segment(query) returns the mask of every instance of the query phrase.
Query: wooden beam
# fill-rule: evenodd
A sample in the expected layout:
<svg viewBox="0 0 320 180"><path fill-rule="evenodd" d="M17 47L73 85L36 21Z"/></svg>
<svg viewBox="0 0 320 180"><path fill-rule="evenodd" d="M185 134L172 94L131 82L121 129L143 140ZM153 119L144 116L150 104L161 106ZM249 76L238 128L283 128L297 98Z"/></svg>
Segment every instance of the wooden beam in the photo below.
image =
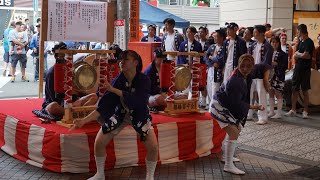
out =
<svg viewBox="0 0 320 180"><path fill-rule="evenodd" d="M175 56L181 55L190 56L198 57L201 56L206 56L206 54L204 53L199 53L194 51L190 52L183 52L174 51L170 52L163 52L163 54L165 54Z"/></svg>
<svg viewBox="0 0 320 180"><path fill-rule="evenodd" d="M64 49L60 50L56 50L55 53L61 53L70 54L85 53L100 54L112 53L116 53L116 51L114 50L73 50Z"/></svg>
<svg viewBox="0 0 320 180"><path fill-rule="evenodd" d="M38 97L41 98L43 97L43 88L44 70L44 43L47 39L48 23L48 0L42 0L41 16L40 37L39 56L39 88Z"/></svg>
<svg viewBox="0 0 320 180"><path fill-rule="evenodd" d="M117 4L116 0L113 0L109 2L107 8L107 42L113 43L114 41L114 22L117 18Z"/></svg>

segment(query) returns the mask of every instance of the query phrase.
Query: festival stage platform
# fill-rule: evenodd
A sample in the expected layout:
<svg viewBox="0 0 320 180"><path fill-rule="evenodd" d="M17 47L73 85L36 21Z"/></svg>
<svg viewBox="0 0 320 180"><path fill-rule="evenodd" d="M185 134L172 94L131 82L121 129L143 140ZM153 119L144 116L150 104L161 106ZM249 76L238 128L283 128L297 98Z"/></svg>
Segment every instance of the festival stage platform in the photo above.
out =
<svg viewBox="0 0 320 180"><path fill-rule="evenodd" d="M40 120L32 114L31 110L40 109L43 99L22 99L20 100L0 100L0 146L3 151L16 158L22 161L38 167L56 172L63 172L82 173L95 171L94 148L94 142L96 134L100 126L96 122L85 125L83 128L71 131L64 127L58 125L53 122L50 124L42 124ZM221 143L224 138L225 134L221 129L216 121L214 121L208 112L202 115L198 114L191 115L187 115L177 118L170 117L157 114L153 114L154 129L159 143L159 155L158 162L163 164L189 160L219 152L221 151ZM106 169L121 167L144 165L146 152L143 144L132 127L128 126L121 131L106 148L107 152Z"/></svg>

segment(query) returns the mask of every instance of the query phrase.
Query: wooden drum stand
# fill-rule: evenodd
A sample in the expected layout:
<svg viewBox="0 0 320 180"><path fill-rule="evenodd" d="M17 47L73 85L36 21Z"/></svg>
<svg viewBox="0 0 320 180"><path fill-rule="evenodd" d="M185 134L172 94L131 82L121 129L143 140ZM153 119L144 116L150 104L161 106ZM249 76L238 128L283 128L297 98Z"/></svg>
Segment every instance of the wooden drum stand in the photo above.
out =
<svg viewBox="0 0 320 180"><path fill-rule="evenodd" d="M200 57L205 55L205 53L191 52L164 52L164 54L170 55L176 57L180 55L188 56L189 64L184 66L190 70L191 76L191 80L187 80L187 77L185 76L176 77L176 71L179 67L175 65L175 61L167 61L161 65L160 74L161 75L160 80L160 85L162 89L167 89L168 95L167 100L167 106L164 111L164 114L171 116L176 116L180 114L199 113L201 112L198 106L199 95L199 91L203 91L206 86L206 68L207 70L206 64L200 64ZM174 95L176 91L182 91L177 89L176 90L177 81L185 80L189 81L187 86L191 87L191 95L192 93L191 99L187 99L177 100L174 99Z"/></svg>
<svg viewBox="0 0 320 180"><path fill-rule="evenodd" d="M73 107L72 97L73 87L73 55L80 53L88 53L95 54L97 60L99 58L100 75L99 80L99 98L104 94L106 90L104 86L105 82L109 81L110 77L109 71L110 66L108 63L108 59L107 54L114 53L116 52L113 50L56 50L55 53L62 53L66 54L66 61L64 67L64 82L63 80L64 88L64 103L65 113L61 121L57 121L57 124L66 127L70 128L73 124L73 120L79 118L83 118L89 114L96 109L96 106L87 106ZM113 64L116 65L118 64Z"/></svg>

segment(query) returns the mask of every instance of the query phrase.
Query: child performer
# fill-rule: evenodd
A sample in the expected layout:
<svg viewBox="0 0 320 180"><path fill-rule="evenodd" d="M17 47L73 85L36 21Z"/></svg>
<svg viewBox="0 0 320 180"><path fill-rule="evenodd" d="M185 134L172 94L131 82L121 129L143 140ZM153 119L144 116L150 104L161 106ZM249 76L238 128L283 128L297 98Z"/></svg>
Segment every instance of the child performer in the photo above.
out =
<svg viewBox="0 0 320 180"><path fill-rule="evenodd" d="M211 114L218 122L221 128L225 130L229 137L226 141L225 146L225 160L224 171L229 172L233 174L243 175L245 172L235 167L233 163L233 158L235 150L238 137L242 127L246 121L248 110L251 109L264 110L264 107L260 105L250 105L249 102L250 87L252 82L252 79L250 74L253 69L254 65L254 59L251 55L245 54L239 57L238 66L232 73L226 84L222 84L218 92L214 96L210 110Z"/></svg>
<svg viewBox="0 0 320 180"><path fill-rule="evenodd" d="M98 133L95 140L95 146L94 146L97 171L94 177L90 178L91 180L96 179L105 179L104 168L105 168L106 152L106 146L122 129L128 125L132 126L140 136L140 141L143 141L147 150L146 161L146 166L147 170L146 177L147 180L153 180L158 156L158 148L156 136L152 127L151 116L147 105L151 86L151 83L149 78L141 72L142 68L142 61L140 56L135 51L127 50L122 53L122 59L120 63L121 74L110 84L106 81L105 86L107 90L99 102L97 109L83 119L74 120L74 128L78 128L91 121L96 120L102 120L103 124Z"/></svg>

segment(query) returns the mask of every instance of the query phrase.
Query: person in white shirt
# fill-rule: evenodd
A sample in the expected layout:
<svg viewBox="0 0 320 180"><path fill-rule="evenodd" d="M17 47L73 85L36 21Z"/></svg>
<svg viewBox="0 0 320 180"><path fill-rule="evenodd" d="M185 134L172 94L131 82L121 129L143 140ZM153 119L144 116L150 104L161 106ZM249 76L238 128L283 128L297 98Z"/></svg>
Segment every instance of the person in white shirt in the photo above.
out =
<svg viewBox="0 0 320 180"><path fill-rule="evenodd" d="M181 34L174 29L175 24L175 20L171 18L167 18L162 22L164 23L166 32L163 39L162 44L162 49L165 51L178 51L180 45L183 41L184 40ZM174 57L170 55L167 55L167 59L170 60L174 60Z"/></svg>
<svg viewBox="0 0 320 180"><path fill-rule="evenodd" d="M208 96L208 100L210 104L213 97L217 91L218 91L222 81L222 69L221 69L223 62L219 62L217 57L221 55L222 51L222 47L223 43L226 38L226 33L224 29L219 29L215 31L214 37L216 44L212 44L208 49L206 52L205 61L208 67L207 88Z"/></svg>
<svg viewBox="0 0 320 180"><path fill-rule="evenodd" d="M257 42L254 42L249 50L249 53L253 56L255 61L255 65L262 64L265 64L265 67L271 66L272 59L273 53L273 49L271 45L265 38L266 27L262 25L257 25L255 26L254 27L254 32L253 34L256 41ZM259 102L263 107L267 107L266 88L265 88L263 79L264 75L264 68L257 69L255 68L261 67L260 65L259 66L255 66L253 71L256 72L257 76L253 77L253 80L250 93L250 103L253 104L253 95L254 91L257 91L258 95ZM266 124L268 119L267 112L268 111L260 111L259 109L258 114L258 120L257 124L261 125ZM252 109L251 111L250 109L248 115L247 119L252 119L253 113Z"/></svg>
<svg viewBox="0 0 320 180"><path fill-rule="evenodd" d="M199 41L202 47L202 52L206 52L211 44L209 44L209 42L207 38L208 32L208 30L205 24L204 26L200 26L198 30L199 37ZM201 95L199 99L199 104L201 108L207 109L207 88L206 87L204 91L201 91ZM204 57L201 57L201 63L205 63ZM209 104L211 102L209 101L208 101Z"/></svg>
<svg viewBox="0 0 320 180"><path fill-rule="evenodd" d="M252 27L247 27L244 32L243 40L244 39L245 40L247 49L250 49L254 41L252 38L253 38L253 32L254 28Z"/></svg>
<svg viewBox="0 0 320 180"><path fill-rule="evenodd" d="M245 41L236 34L237 30L238 32L239 27L236 23L232 22L230 23L226 23L227 29L227 35L230 39L225 40L223 47L223 52L224 66L223 64L224 70L224 75L223 82L226 83L232 72L238 65L238 60L241 55L247 53L247 49Z"/></svg>

